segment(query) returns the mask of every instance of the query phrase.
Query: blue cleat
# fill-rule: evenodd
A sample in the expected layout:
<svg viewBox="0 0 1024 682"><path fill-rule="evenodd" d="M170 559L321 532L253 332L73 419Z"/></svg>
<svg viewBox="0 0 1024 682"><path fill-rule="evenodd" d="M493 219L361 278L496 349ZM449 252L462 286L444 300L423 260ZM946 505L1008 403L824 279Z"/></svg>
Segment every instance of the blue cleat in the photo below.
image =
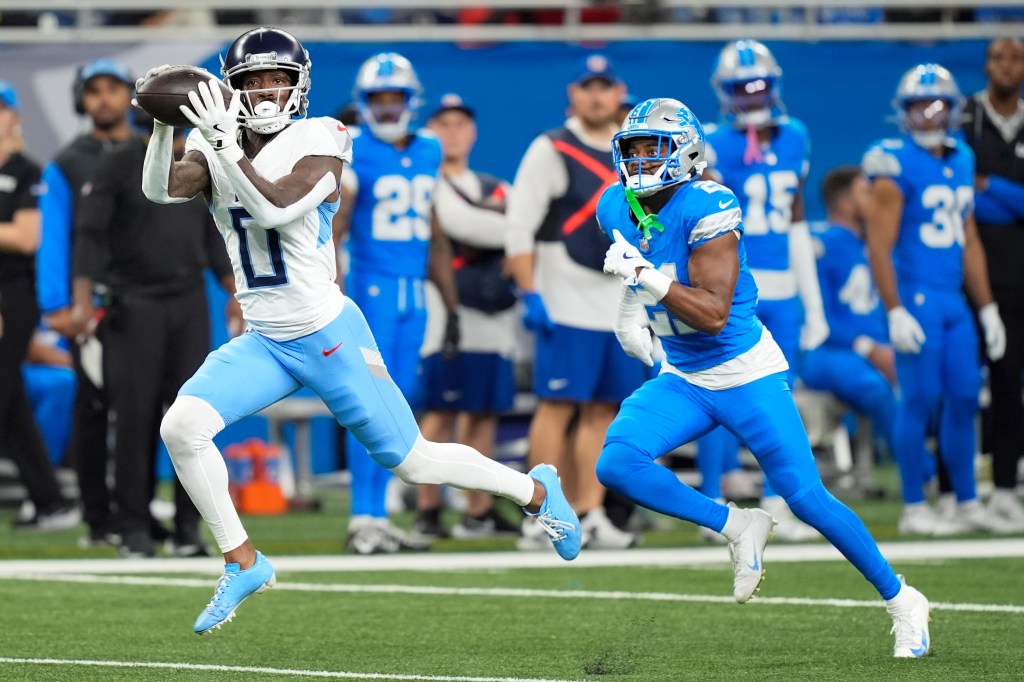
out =
<svg viewBox="0 0 1024 682"><path fill-rule="evenodd" d="M217 584L213 597L194 624L194 631L200 635L208 634L233 619L236 608L246 599L253 594L263 592L266 588L273 587L276 582L275 572L269 561L257 550L255 564L247 570L241 570L238 563L227 564L223 574Z"/></svg>
<svg viewBox="0 0 1024 682"><path fill-rule="evenodd" d="M579 519L565 497L560 485L556 469L549 464L540 464L531 469L529 475L542 484L546 492L545 500L537 514L526 513L534 517L550 537L556 551L564 560L572 560L579 555L582 543L582 529Z"/></svg>

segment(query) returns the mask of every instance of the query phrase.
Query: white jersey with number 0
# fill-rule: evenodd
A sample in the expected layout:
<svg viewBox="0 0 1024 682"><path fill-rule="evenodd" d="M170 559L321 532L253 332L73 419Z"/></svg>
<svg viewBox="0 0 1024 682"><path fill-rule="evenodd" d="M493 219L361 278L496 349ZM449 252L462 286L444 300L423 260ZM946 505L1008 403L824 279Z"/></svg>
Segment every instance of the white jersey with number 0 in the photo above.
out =
<svg viewBox="0 0 1024 682"><path fill-rule="evenodd" d="M341 312L345 300L336 283L335 249L332 241L331 222L339 204L324 201L314 210L283 227L268 230L258 225L241 204L216 154L197 130L192 130L185 151L197 150L206 156L211 176L213 216L226 245L233 267L238 299L246 320L253 329L276 341L285 341L311 334L325 326ZM352 157L351 137L345 127L335 119L325 117L299 120L284 129L258 153L251 165L265 178L273 182L291 172L298 161L307 156L336 157L348 165Z"/></svg>

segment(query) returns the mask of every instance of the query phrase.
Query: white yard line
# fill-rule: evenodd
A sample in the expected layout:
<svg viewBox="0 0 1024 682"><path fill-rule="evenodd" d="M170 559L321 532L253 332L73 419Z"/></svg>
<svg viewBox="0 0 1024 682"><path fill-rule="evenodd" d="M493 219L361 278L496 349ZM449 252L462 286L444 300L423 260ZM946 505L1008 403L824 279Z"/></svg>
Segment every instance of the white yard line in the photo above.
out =
<svg viewBox="0 0 1024 682"><path fill-rule="evenodd" d="M71 659L37 658L22 658L0 657L0 664L20 664L58 666L88 667L129 668L251 673L292 677L310 677L334 679L418 681L433 682L575 682L571 680L556 680L529 678L507 677L440 676L385 673L370 673L308 670L266 667L201 664L187 663L114 661Z"/></svg>
<svg viewBox="0 0 1024 682"><path fill-rule="evenodd" d="M725 546L674 549L637 549L621 551L585 551L571 563L563 562L553 551L528 552L425 553L369 556L337 555L309 556L270 556L278 572L418 571L493 570L529 568L628 566L668 566L729 565ZM200 573L220 574L223 564L219 558L198 559L100 559L10 560L0 561L0 575L35 573L145 574ZM890 562L968 558L1024 558L1024 538L993 538L995 539L882 543L879 547ZM770 544L766 551L766 560L771 563L844 560L836 549L825 543L809 544Z"/></svg>
<svg viewBox="0 0 1024 682"><path fill-rule="evenodd" d="M714 603L732 604L734 600L729 596L651 592L583 590L544 590L540 589L452 587L382 584L352 584L310 583L279 581L274 590L320 593L408 594L426 596L541 598L548 599L612 600L667 602ZM211 589L214 583L208 579L131 576L106 576L82 574L13 574L0 576L0 580L16 580L137 586L176 587ZM763 605L790 605L845 608L879 608L884 606L882 599L872 600L827 599L781 597L756 597L751 603ZM967 612L1024 614L1024 605L931 602L932 609Z"/></svg>

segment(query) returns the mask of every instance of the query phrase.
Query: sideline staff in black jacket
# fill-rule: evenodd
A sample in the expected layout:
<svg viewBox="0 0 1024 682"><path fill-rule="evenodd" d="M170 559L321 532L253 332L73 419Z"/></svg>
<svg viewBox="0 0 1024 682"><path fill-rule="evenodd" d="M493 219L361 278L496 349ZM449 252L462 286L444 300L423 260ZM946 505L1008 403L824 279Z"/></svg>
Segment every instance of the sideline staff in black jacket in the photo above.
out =
<svg viewBox="0 0 1024 682"><path fill-rule="evenodd" d="M210 331L203 271L210 266L225 289L234 294L234 280L223 242L201 197L185 203L162 205L147 201L140 186L147 139L134 139L103 154L88 193L82 196L75 232L74 265L74 318L88 319L92 314L92 284L101 274L109 284L110 296L105 306L105 365L110 403L116 414L114 499L117 509L117 526L122 536L121 554L127 556L154 556L153 529L160 530L150 519L149 506L155 487L155 454L158 444L160 419L182 384L197 370L210 350ZM182 557L206 553L198 532L199 514L177 480L175 488L176 512L171 552ZM242 315L236 301L230 298L228 316L235 327Z"/></svg>

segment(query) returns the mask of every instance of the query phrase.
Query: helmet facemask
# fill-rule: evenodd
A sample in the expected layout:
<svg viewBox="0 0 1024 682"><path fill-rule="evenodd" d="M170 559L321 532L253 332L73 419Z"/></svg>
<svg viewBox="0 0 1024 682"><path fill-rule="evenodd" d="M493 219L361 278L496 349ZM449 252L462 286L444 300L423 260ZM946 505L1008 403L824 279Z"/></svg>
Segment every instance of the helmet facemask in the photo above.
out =
<svg viewBox="0 0 1024 682"><path fill-rule="evenodd" d="M293 116L305 116L307 105L306 93L309 89L308 72L293 65L285 64L278 64L271 66L264 66L257 69L251 68L239 69L228 77L227 81L232 90L242 91L239 124L259 134L270 134L278 132L293 122ZM279 70L287 72L292 82L290 86L269 88L245 89L244 84L247 75L258 70ZM257 96L267 92L275 93L275 97L271 99L261 99ZM282 92L287 92L287 99L283 107L279 105Z"/></svg>
<svg viewBox="0 0 1024 682"><path fill-rule="evenodd" d="M370 99L374 92L366 92L361 99L359 105L360 116L363 124L369 127L375 137L386 142L397 142L409 134L414 114L413 103L415 96L413 92L404 89L392 91L402 93L405 102L399 103L371 103Z"/></svg>

